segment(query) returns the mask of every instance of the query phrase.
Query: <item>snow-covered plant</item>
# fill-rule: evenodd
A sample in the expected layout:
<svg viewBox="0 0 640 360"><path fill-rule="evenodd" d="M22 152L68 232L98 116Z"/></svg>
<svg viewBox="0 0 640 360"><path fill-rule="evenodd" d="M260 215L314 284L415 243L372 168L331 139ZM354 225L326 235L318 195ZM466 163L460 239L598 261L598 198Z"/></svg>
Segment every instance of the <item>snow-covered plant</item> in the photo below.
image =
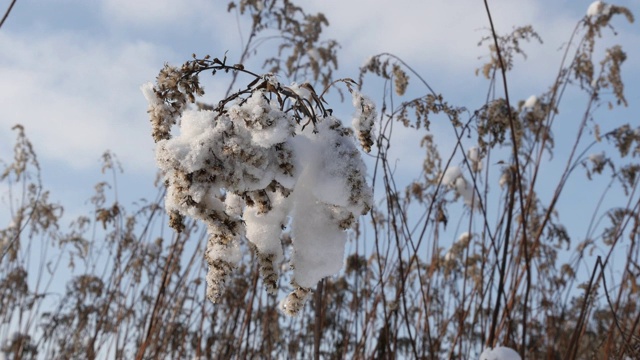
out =
<svg viewBox="0 0 640 360"><path fill-rule="evenodd" d="M475 195L472 183L464 177L459 167L455 166L448 167L441 178L442 180L442 184L450 188L455 190L457 196L461 196L466 205L473 208ZM469 152L469 158L473 171L480 171L475 169L481 169L481 165L480 158L478 154L478 147L472 147Z"/></svg>
<svg viewBox="0 0 640 360"><path fill-rule="evenodd" d="M205 254L209 269L207 277L207 297L215 303L223 294L225 281L242 256L243 241L246 237L257 254L260 272L268 292L275 295L278 287L277 266L284 258L281 236L289 229L293 248L291 259L293 292L283 301L281 307L286 314L294 315L299 312L312 288L320 279L337 273L342 267L347 231L358 217L368 212L372 201L372 191L365 179L366 169L355 143L354 131L346 127L325 108L322 96L308 83L284 86L271 74L260 76L247 70L241 65L227 66L226 61L208 57L199 60L195 57L180 68L165 66L160 72L155 85L148 83L141 88L148 101L158 167L162 170L167 190L165 201L166 210L170 215L170 225L178 232L183 230L182 219L187 216L205 223L209 237ZM191 110L186 106L204 93L197 76L204 71L241 72L254 78L246 88L222 100L211 110ZM373 143L371 133L375 110L372 102L352 89L353 80L342 80L353 94L357 117L353 121L362 146L368 151ZM179 121L180 133L172 138L171 127Z"/></svg>

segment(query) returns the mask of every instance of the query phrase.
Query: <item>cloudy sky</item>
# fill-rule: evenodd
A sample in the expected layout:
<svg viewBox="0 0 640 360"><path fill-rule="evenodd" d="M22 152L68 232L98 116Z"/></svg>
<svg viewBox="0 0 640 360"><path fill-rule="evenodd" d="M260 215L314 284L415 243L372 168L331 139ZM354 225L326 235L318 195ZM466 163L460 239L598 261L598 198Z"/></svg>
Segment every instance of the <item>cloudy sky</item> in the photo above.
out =
<svg viewBox="0 0 640 360"><path fill-rule="evenodd" d="M45 185L53 191L53 198L69 206L81 206L91 194L91 185L102 178L98 159L105 150L110 150L118 156L125 171L120 181L131 200L152 196L155 167L145 101L140 91L141 84L153 80L164 63L181 64L193 53L221 56L226 50L231 60L238 59L241 49L239 30L247 32L247 21L227 12L227 0L19 0L0 32L0 159L8 159L15 135L10 129L16 123L24 124L43 165ZM339 77L357 77L358 67L372 54L391 51L414 66L435 88L456 102L474 109L484 103L487 81L473 74L486 50L477 46L479 39L485 35L488 24L481 0L395 0L392 5L388 0L340 0L300 1L311 12L324 12L331 23L325 35L341 43ZM559 49L568 38L577 21L583 17L591 0L494 0L490 2L498 30L504 33L519 25L532 24L544 40L544 45L531 44L524 47L529 55L527 62L519 62L511 78L513 97L520 99L544 92L555 75L561 54ZM638 122L640 91L640 29L637 23L629 26L621 18L613 22L620 35L614 38L609 31L607 38L624 46L629 57L623 68L630 104L628 109L604 115L616 117L613 123ZM620 0L617 4L626 6L638 13L640 0ZM0 0L0 11L4 12L11 0Z"/></svg>

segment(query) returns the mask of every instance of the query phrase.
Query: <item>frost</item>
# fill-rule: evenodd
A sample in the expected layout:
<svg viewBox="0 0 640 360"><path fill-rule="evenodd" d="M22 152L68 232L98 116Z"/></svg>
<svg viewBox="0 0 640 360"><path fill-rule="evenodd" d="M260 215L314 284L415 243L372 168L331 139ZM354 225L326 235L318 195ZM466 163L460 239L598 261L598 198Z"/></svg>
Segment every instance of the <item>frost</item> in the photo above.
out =
<svg viewBox="0 0 640 360"><path fill-rule="evenodd" d="M518 353L514 350L510 348L506 347L497 347L493 349L491 348L486 348L480 356L479 360L522 360Z"/></svg>

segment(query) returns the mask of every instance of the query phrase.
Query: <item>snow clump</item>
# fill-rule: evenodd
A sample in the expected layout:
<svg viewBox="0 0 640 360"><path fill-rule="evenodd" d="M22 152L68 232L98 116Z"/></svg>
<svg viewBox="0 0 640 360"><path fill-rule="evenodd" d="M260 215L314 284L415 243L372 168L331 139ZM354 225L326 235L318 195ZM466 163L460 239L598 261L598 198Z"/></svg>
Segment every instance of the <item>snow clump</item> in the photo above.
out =
<svg viewBox="0 0 640 360"><path fill-rule="evenodd" d="M594 153L589 155L588 158L595 166L600 166L604 163L605 159L605 155L604 152L600 152L602 153Z"/></svg>
<svg viewBox="0 0 640 360"><path fill-rule="evenodd" d="M472 146L474 147L469 148L467 155L468 160L470 161L470 165L473 172L479 172L483 169L482 156L480 150L477 146Z"/></svg>
<svg viewBox="0 0 640 360"><path fill-rule="evenodd" d="M279 264L284 260L281 238L289 226L292 242L291 267L293 292L281 302L281 308L289 315L298 314L312 288L323 278L335 274L342 268L347 232L359 216L369 211L374 193L365 180L366 169L355 141L353 130L343 126L340 120L319 110L314 118L301 119L284 110L281 97L269 96L279 89L287 89L285 95L299 99L294 107L305 106L318 97L312 89L294 84L284 87L271 77L263 77L265 86L256 88L213 110L172 110L170 101L161 98L162 90L172 85L161 84L158 76L159 85L145 84L142 89L148 104L156 141L156 161L164 176L166 188L165 207L170 216L171 226L179 231L184 228L181 221L187 216L205 223L209 237L205 253L209 268L207 276L207 297L217 303L224 291L224 285L233 269L242 258L245 241L256 251L261 275L268 293L277 294ZM355 118L353 122L364 150L370 150L375 108L369 99L354 92ZM180 123L180 132L172 138L167 125ZM157 131L155 126L165 126Z"/></svg>
<svg viewBox="0 0 640 360"><path fill-rule="evenodd" d="M449 166L445 171L441 178L442 184L449 187L454 189L458 195L462 197L466 205L470 207L475 204L477 207L477 199L474 198L475 191L472 183L466 180L462 173L460 168L456 166ZM479 160L479 156L477 154L473 157Z"/></svg>
<svg viewBox="0 0 640 360"><path fill-rule="evenodd" d="M592 17L609 14L610 9L610 5L598 0L591 3L587 10L587 16Z"/></svg>
<svg viewBox="0 0 640 360"><path fill-rule="evenodd" d="M495 348L486 348L480 356L479 360L522 360L519 354L514 350L510 348L506 347L497 347Z"/></svg>
<svg viewBox="0 0 640 360"><path fill-rule="evenodd" d="M531 95L524 103L523 108L528 109L533 109L538 102L538 99L536 95Z"/></svg>

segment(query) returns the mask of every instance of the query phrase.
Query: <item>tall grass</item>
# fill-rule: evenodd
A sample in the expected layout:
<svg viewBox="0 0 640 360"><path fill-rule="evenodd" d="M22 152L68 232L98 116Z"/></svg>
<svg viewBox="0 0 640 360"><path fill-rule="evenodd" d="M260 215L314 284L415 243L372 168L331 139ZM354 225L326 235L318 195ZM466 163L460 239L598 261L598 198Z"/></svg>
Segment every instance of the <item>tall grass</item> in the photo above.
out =
<svg viewBox="0 0 640 360"><path fill-rule="evenodd" d="M478 71L488 82L485 104L476 110L450 104L422 76L400 58L387 53L374 56L361 70L359 83L365 93L371 81L380 94L370 173L377 201L369 214L352 227L343 274L321 280L298 317L287 317L278 310L278 296L267 295L254 251L248 251L232 274L217 305L206 300L204 249L207 239L203 224L185 217L183 232L173 232L163 207L164 185L157 185L157 197L133 206L116 191L120 165L113 154L105 152L102 171L109 180L96 184L92 211L63 226L63 205L50 202L48 189L41 183L37 151L21 126L17 125L13 159L4 159L1 180L7 186L6 201L10 215L0 226L0 347L7 359L56 358L186 358L237 359L290 358L342 359L397 358L434 359L475 358L484 347L508 346L530 359L640 358L639 255L640 198L638 194L640 142L640 128L627 124L613 128L597 120L596 108L626 105L621 67L626 57L620 46L611 46L597 59L597 45L619 15L634 20L627 8L612 6L605 12L579 20L566 45L555 79L547 91L524 102L510 98L508 78L525 42L540 40L532 26L519 27L509 34L496 34L487 8L491 30L484 41L489 50L487 61ZM242 1L229 5L229 11L254 19L239 63L244 63L271 41L278 44L278 56L265 60L266 71L278 72L292 79L313 79L318 89L332 85L339 47L336 41L322 39L321 31L328 23L323 14L309 15L288 0ZM587 187L596 176L609 180L600 197L619 191L621 202L607 209L602 200L592 209L575 208L585 219L586 236L570 234L561 221L557 206L566 194L570 179ZM397 176L390 152L399 141L398 125L423 135L415 149L423 158L419 176L411 179ZM449 134L457 141L446 154L431 127L434 122L447 124ZM564 162L554 184L540 176L551 154ZM565 92L578 90L586 101L583 109L565 109ZM574 134L555 133L559 116L570 116L578 125ZM243 79L230 72L228 98ZM408 85L421 87L425 93L411 99L406 91ZM602 155L591 151L596 144L607 151ZM289 248L292 240L284 235L282 247ZM287 289L286 277L279 285Z"/></svg>

